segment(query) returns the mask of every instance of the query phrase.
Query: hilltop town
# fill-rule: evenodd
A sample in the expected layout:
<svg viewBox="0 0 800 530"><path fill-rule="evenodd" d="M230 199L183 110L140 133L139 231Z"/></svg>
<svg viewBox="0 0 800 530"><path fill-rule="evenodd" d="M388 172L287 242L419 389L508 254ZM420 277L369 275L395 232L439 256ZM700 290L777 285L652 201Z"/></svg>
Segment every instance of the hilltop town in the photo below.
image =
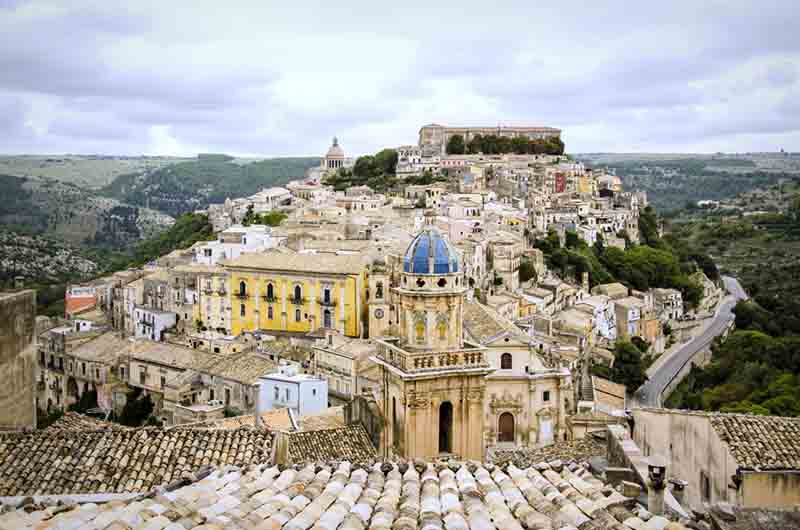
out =
<svg viewBox="0 0 800 530"><path fill-rule="evenodd" d="M0 517L0 527L33 527L40 524L125 528L329 528L516 528L705 528L748 517L744 510L791 506L800 502L800 421L794 418L683 411L659 408L692 365L706 361L711 340L730 332L733 303L744 296L703 252L678 252L662 242L662 227L643 190L625 189L619 176L569 157L557 127L455 127L433 124L421 127L418 141L366 157L350 158L337 138L304 178L198 209L193 215L206 219L213 235L130 268L66 287L64 318L34 317L32 291L0 294L0 325L9 326L3 377L14 391L0 391L1 424L19 432L0 435L0 495L23 501ZM56 498L78 494L88 495L78 503L55 509Z"/></svg>

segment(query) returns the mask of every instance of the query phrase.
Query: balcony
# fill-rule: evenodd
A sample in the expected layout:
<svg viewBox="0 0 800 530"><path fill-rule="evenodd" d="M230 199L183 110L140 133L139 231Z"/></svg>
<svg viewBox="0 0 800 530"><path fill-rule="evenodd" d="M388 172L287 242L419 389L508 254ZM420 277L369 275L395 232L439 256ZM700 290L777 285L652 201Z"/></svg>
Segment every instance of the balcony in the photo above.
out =
<svg viewBox="0 0 800 530"><path fill-rule="evenodd" d="M337 306L337 302L335 300L331 299L325 300L326 299L321 299L319 300L318 301L319 305L327 307L335 307Z"/></svg>
<svg viewBox="0 0 800 530"><path fill-rule="evenodd" d="M269 296L266 295L262 296L263 300L267 303L274 303L278 300L273 296Z"/></svg>
<svg viewBox="0 0 800 530"><path fill-rule="evenodd" d="M237 299L243 300L248 298L248 294L245 292L237 292L235 295Z"/></svg>
<svg viewBox="0 0 800 530"><path fill-rule="evenodd" d="M306 303L306 299L301 297L302 298L292 298L290 299L290 303L296 305L303 305Z"/></svg>
<svg viewBox="0 0 800 530"><path fill-rule="evenodd" d="M223 288L224 289L220 289L217 291L220 296L227 296L227 290Z"/></svg>

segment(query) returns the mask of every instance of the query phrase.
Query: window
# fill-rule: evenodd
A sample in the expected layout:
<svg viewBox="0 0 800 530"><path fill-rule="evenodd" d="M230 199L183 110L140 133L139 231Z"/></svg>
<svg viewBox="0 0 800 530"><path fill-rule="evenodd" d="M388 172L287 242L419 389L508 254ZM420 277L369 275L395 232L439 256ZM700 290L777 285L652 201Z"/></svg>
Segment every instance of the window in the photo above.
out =
<svg viewBox="0 0 800 530"><path fill-rule="evenodd" d="M316 396L317 392L318 391L314 388L313 390L312 388L312 395L315 396Z"/></svg>
<svg viewBox="0 0 800 530"><path fill-rule="evenodd" d="M549 402L550 400L550 391L543 391L542 398L543 402Z"/></svg>
<svg viewBox="0 0 800 530"><path fill-rule="evenodd" d="M82 375L86 376L86 365L85 363L81 363L82 371Z"/></svg>
<svg viewBox="0 0 800 530"><path fill-rule="evenodd" d="M231 398L231 392L229 388L225 388L224 392L225 398L225 403L226 405L230 404Z"/></svg>
<svg viewBox="0 0 800 530"><path fill-rule="evenodd" d="M294 289L294 300L295 302L299 302L302 298L302 290L301 288L298 284Z"/></svg>
<svg viewBox="0 0 800 530"><path fill-rule="evenodd" d="M329 288L325 288L323 292L323 300L325 304L330 304L331 300L331 292Z"/></svg>
<svg viewBox="0 0 800 530"><path fill-rule="evenodd" d="M274 400L279 400L279 389L280 388L276 387L274 389Z"/></svg>
<svg viewBox="0 0 800 530"><path fill-rule="evenodd" d="M246 296L246 284L244 281L240 281L239 286L239 296Z"/></svg>
<svg viewBox="0 0 800 530"><path fill-rule="evenodd" d="M273 308L272 306L268 306L268 319L271 320L273 319Z"/></svg>
<svg viewBox="0 0 800 530"><path fill-rule="evenodd" d="M163 388L166 386L166 377L163 375L161 375L160 380L160 387Z"/></svg>
<svg viewBox="0 0 800 530"><path fill-rule="evenodd" d="M244 317L246 314L246 309L244 304L240 304L240 316Z"/></svg>
<svg viewBox="0 0 800 530"><path fill-rule="evenodd" d="M505 369L508 370L512 369L513 363L512 355L509 353L503 353L501 357L501 369Z"/></svg>
<svg viewBox="0 0 800 530"><path fill-rule="evenodd" d="M291 397L291 392L289 388L286 388L285 391L285 397L286 401L289 401Z"/></svg>
<svg viewBox="0 0 800 530"><path fill-rule="evenodd" d="M271 300L274 299L274 288L272 283L267 284L267 299Z"/></svg>
<svg viewBox="0 0 800 530"><path fill-rule="evenodd" d="M376 285L376 295L375 295L377 299L382 299L383 297L383 283L379 281Z"/></svg>
<svg viewBox="0 0 800 530"><path fill-rule="evenodd" d="M100 370L97 368L96 367L95 373L96 379L99 380L100 378Z"/></svg>
<svg viewBox="0 0 800 530"><path fill-rule="evenodd" d="M124 366L120 366L119 370L120 378L124 380L125 378L125 368Z"/></svg>
<svg viewBox="0 0 800 530"><path fill-rule="evenodd" d="M301 313L300 309L296 309L295 312L295 320L296 322L300 322L301 320Z"/></svg>
<svg viewBox="0 0 800 530"><path fill-rule="evenodd" d="M146 372L142 370L141 369L139 376L140 383L141 385L145 385L146 383Z"/></svg>

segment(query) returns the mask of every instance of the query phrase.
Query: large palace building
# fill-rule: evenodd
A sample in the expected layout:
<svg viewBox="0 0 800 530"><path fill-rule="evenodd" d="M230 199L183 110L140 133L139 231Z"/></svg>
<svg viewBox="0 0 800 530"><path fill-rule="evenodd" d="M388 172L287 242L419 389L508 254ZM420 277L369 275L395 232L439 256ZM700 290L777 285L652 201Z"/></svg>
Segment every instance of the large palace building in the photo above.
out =
<svg viewBox="0 0 800 530"><path fill-rule="evenodd" d="M419 134L419 146L426 155L444 155L448 139L454 135L462 135L466 143L476 135L486 136L490 135L503 136L512 138L522 136L531 140L555 137L560 138L561 130L553 127L530 126L460 127L450 127L437 124L431 124L421 127Z"/></svg>

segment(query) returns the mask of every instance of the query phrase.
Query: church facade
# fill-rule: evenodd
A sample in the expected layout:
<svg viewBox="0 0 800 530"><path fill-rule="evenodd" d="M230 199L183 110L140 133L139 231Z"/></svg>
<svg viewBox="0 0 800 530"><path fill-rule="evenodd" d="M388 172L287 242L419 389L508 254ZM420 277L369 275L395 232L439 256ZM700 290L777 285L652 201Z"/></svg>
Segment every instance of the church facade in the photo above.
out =
<svg viewBox="0 0 800 530"><path fill-rule="evenodd" d="M406 249L399 274L393 276L390 286L383 284L390 276L380 274L370 280L373 297L385 299L379 306L371 304L371 310L380 310L382 322L373 328L374 315L370 315L370 332L378 347L377 354L372 360L380 366L379 404L384 420L380 451L384 457L427 458L448 455L481 460L490 445L545 445L561 438L566 431L566 396L571 393L568 369L546 369L524 334L516 334L512 344L503 333L483 334L466 330L465 311L471 303L459 253L429 221ZM515 370L509 360L511 355L517 360ZM504 322L496 328L503 331Z"/></svg>

